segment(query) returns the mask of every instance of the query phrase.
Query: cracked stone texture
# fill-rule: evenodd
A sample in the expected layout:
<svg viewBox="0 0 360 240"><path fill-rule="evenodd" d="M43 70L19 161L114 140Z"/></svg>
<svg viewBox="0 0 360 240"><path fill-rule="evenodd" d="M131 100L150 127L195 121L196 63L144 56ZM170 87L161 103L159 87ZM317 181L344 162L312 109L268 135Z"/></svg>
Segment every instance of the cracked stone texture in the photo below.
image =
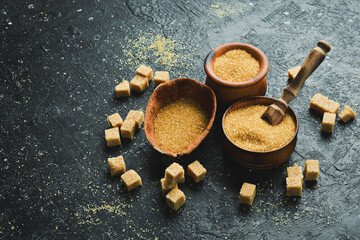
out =
<svg viewBox="0 0 360 240"><path fill-rule="evenodd" d="M356 1L234 1L157 1L73 0L69 1L3 0L0 4L0 87L0 130L0 239L224 239L358 239L360 235L359 123L357 119L345 124L337 121L334 134L321 134L321 117L308 110L309 99L319 92L340 103L342 108L346 103L359 113L360 64L357 55L360 50L359 19L360 4ZM154 87L152 82L146 91L121 100L114 99L114 87L120 80L132 78L139 63L149 65L157 70L169 70L172 78L187 76L204 83L203 60L210 50L227 42L243 42L258 46L267 56L270 63L267 96L279 97L283 88L287 85L287 69L301 64L320 39L328 40L332 49L322 64L305 83L298 96L290 105L298 116L300 127L296 149L288 161L276 168L266 171L256 171L242 168L231 161L221 147L219 119L205 140L191 155L176 160L184 166L198 159L208 171L205 180L197 185L189 181L179 186L187 198L186 204L177 212L170 211L161 195L160 182L166 168L173 160L156 152L146 140L143 128L137 134L133 142L125 141L121 147L106 148L103 134L107 127L106 116L117 111L124 119L129 109L144 109ZM321 169L319 180L316 184L305 183L301 199L290 199L285 196L286 167L297 163L303 167L306 159L319 159ZM106 158L122 154L129 169L135 169L143 179L143 186L129 193L122 186L119 178L110 179ZM238 194L244 181L256 184L258 191L253 206L249 208L239 205ZM154 45L159 39L165 44L165 54Z"/></svg>

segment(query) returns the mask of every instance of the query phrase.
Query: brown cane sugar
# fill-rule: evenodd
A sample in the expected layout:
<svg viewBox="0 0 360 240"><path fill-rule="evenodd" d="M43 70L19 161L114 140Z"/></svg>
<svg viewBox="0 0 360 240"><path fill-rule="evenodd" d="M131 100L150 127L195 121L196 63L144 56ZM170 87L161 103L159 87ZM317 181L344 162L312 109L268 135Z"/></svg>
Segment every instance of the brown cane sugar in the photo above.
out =
<svg viewBox="0 0 360 240"><path fill-rule="evenodd" d="M312 98L310 101L310 103L309 108L314 110L322 114L326 112L333 113L337 113L340 107L340 104L332 100L328 99L329 98L319 93L316 93Z"/></svg>
<svg viewBox="0 0 360 240"><path fill-rule="evenodd" d="M207 171L203 166L197 159L196 161L195 161L188 165L187 172L188 175L193 179L195 183L198 183L205 178L205 173L206 175Z"/></svg>
<svg viewBox="0 0 360 240"><path fill-rule="evenodd" d="M298 177L287 177L286 180L286 187L287 185L286 191L286 195L289 196L301 196L302 194L302 179Z"/></svg>
<svg viewBox="0 0 360 240"><path fill-rule="evenodd" d="M105 132L105 137L107 146L109 147L121 145L121 142L119 128L117 127L113 127L115 128L106 129Z"/></svg>
<svg viewBox="0 0 360 240"><path fill-rule="evenodd" d="M126 172L126 167L125 162L123 158L123 156L117 156L119 157L109 158L108 157L108 161L110 173L111 176L116 176L121 175Z"/></svg>
<svg viewBox="0 0 360 240"><path fill-rule="evenodd" d="M192 99L188 98L181 98L176 100L161 108L155 119L154 126L154 135L155 139L158 144L160 149L170 151L175 153L179 153L185 150L205 129L209 121L208 115L206 111L199 103Z"/></svg>
<svg viewBox="0 0 360 240"><path fill-rule="evenodd" d="M258 74L260 67L259 62L250 54L244 50L236 49L229 51L222 55L216 58L214 62L214 71L217 76L222 79L227 81L234 82L244 82L252 79Z"/></svg>
<svg viewBox="0 0 360 240"><path fill-rule="evenodd" d="M153 78L153 70L151 68L144 65L139 66L136 70L136 73L142 76L147 77L149 81Z"/></svg>
<svg viewBox="0 0 360 240"><path fill-rule="evenodd" d="M296 128L293 118L287 113L280 124L272 126L266 121L261 118L262 114L264 113L268 106L262 105L250 105L239 108L231 112L225 117L224 124L224 130L227 137L236 145L242 148L252 151L271 151L280 148L288 143L292 139L295 134Z"/></svg>
<svg viewBox="0 0 360 240"><path fill-rule="evenodd" d="M344 109L339 115L340 119L345 123L349 121L351 119L356 117L356 114L355 113L349 106L345 105Z"/></svg>
<svg viewBox="0 0 360 240"><path fill-rule="evenodd" d="M165 83L170 80L169 72L163 71L157 71L155 72L154 81L154 85L155 87L159 85L160 84Z"/></svg>
<svg viewBox="0 0 360 240"><path fill-rule="evenodd" d="M297 75L299 72L301 68L301 66L296 66L292 68L293 69L288 70L288 78L290 81L294 80Z"/></svg>
<svg viewBox="0 0 360 240"><path fill-rule="evenodd" d="M302 182L303 180L303 175L301 166L299 166L295 163L293 167L287 167L287 176L290 177L297 177L301 178Z"/></svg>
<svg viewBox="0 0 360 240"><path fill-rule="evenodd" d="M185 204L186 200L185 194L179 189L177 188L173 188L166 196L166 203L169 207L175 211L177 211L181 206Z"/></svg>
<svg viewBox="0 0 360 240"><path fill-rule="evenodd" d="M137 172L133 170L129 170L121 175L121 180L124 184L128 191L130 191L137 187L141 186L142 185L142 181L141 178Z"/></svg>
<svg viewBox="0 0 360 240"><path fill-rule="evenodd" d="M239 196L240 198L240 203L243 204L250 206L252 206L256 193L256 185L244 182L242 186L240 192Z"/></svg>
<svg viewBox="0 0 360 240"><path fill-rule="evenodd" d="M184 183L185 181L184 170L182 166L180 164L176 163L172 163L165 171L165 181L170 184L180 183Z"/></svg>
<svg viewBox="0 0 360 240"><path fill-rule="evenodd" d="M123 81L115 87L116 96L119 97L125 97L130 96L130 85L128 81Z"/></svg>
<svg viewBox="0 0 360 240"><path fill-rule="evenodd" d="M161 185L162 193L163 196L167 195L172 189L177 188L178 188L178 187L177 183L172 183L174 184L169 183L164 179L166 178L162 178L160 181Z"/></svg>
<svg viewBox="0 0 360 240"><path fill-rule="evenodd" d="M109 116L108 117L108 122L111 128L112 127L121 127L123 123L123 121L121 117L118 113L115 113Z"/></svg>
<svg viewBox="0 0 360 240"><path fill-rule="evenodd" d="M334 113L325 112L323 116L322 125L321 130L325 132L332 133L334 131L334 127L336 118L336 114Z"/></svg>
<svg viewBox="0 0 360 240"><path fill-rule="evenodd" d="M305 165L305 180L316 181L318 180L320 169L319 165L319 161L317 160L306 160Z"/></svg>

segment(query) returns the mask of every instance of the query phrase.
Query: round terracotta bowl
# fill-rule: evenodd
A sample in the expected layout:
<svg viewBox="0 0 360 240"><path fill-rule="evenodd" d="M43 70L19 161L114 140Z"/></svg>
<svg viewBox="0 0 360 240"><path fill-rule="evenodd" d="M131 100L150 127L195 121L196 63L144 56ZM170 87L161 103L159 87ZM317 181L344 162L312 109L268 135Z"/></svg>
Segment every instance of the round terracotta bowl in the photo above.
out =
<svg viewBox="0 0 360 240"><path fill-rule="evenodd" d="M223 116L222 122L223 136L223 144L225 150L231 158L240 164L246 167L253 169L267 169L275 167L281 164L287 160L295 149L297 139L298 129L298 121L296 116L292 109L289 107L287 112L293 119L295 123L296 129L294 137L284 146L280 148L270 151L262 151L264 152L246 150L234 144L226 135L224 129L224 120L227 115L231 112L239 108L250 105L270 105L274 103L277 99L261 96L251 97L244 99L238 101L229 107Z"/></svg>
<svg viewBox="0 0 360 240"><path fill-rule="evenodd" d="M146 137L152 146L159 152L172 157L176 157L191 153L203 140L209 132L213 124L215 117L217 104L214 92L206 85L190 78L179 78L167 82L158 86L154 91L150 97L146 108L144 125ZM197 139L193 142L181 153L176 153L160 149L154 137L154 122L157 115L161 108L173 101L180 98L191 98L200 103L206 110L209 116L209 121L205 130L199 135Z"/></svg>
<svg viewBox="0 0 360 240"><path fill-rule="evenodd" d="M204 68L207 75L205 84L209 86L214 91L216 95L217 101L219 107L227 107L233 103L237 100L248 97L253 96L264 96L266 92L267 88L266 74L267 74L269 66L268 60L265 54L259 49L251 45L243 43L228 43L220 46L214 49L209 53L205 59L204 64ZM245 82L232 82L223 80L216 75L214 71L214 62L216 58L233 49L239 49L244 50L252 55L255 59L259 61L260 67L258 74L252 79Z"/></svg>

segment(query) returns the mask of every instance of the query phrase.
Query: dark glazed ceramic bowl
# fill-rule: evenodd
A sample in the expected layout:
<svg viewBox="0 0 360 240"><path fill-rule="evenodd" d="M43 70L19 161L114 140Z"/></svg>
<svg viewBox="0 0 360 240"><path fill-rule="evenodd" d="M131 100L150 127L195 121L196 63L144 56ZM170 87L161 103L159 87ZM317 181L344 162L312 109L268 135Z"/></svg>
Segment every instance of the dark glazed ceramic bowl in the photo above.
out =
<svg viewBox="0 0 360 240"><path fill-rule="evenodd" d="M205 71L207 76L205 84L212 88L216 95L217 101L219 107L227 107L233 103L237 100L247 97L254 96L264 96L266 92L267 88L267 82L265 77L268 71L269 65L268 59L264 53L259 49L251 45L242 43L228 43L220 46L214 49L209 53L205 59L204 66ZM244 50L252 55L255 59L259 61L260 65L260 69L258 75L254 78L248 81L244 82L238 82L238 83L226 81L216 76L213 68L215 59L223 54L228 51L232 50L235 49L239 49Z"/></svg>
<svg viewBox="0 0 360 240"><path fill-rule="evenodd" d="M145 121L144 126L147 139L154 148L161 153L174 157L181 156L185 154L189 154L199 145L209 132L214 122L216 111L216 98L214 93L208 86L190 78L179 78L160 85L155 89L148 102L145 113ZM161 108L173 101L180 98L191 98L200 103L206 110L209 116L209 121L206 128L203 133L199 135L197 139L193 142L181 153L176 153L160 149L154 137L154 122L157 115Z"/></svg>
<svg viewBox="0 0 360 240"><path fill-rule="evenodd" d="M251 97L238 101L229 107L223 116L222 121L223 139L223 143L225 150L231 158L240 164L246 167L254 169L267 169L275 167L281 164L287 160L295 149L297 139L298 129L298 121L296 116L292 109L289 107L287 112L293 119L296 125L296 129L294 137L284 146L280 148L270 151L258 152L260 151L252 151L241 148L234 144L226 135L224 129L224 120L227 115L231 112L239 108L250 105L270 105L274 103L277 99L261 96L256 97Z"/></svg>

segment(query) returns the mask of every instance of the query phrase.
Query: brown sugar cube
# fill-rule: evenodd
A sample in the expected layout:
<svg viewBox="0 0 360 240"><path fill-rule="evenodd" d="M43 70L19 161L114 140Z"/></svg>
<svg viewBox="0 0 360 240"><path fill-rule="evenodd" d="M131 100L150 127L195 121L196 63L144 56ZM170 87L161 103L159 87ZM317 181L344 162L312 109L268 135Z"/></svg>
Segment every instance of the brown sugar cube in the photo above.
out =
<svg viewBox="0 0 360 240"><path fill-rule="evenodd" d="M287 176L290 177L297 177L301 178L302 182L303 180L303 175L301 166L299 166L295 163L293 167L288 167L287 170Z"/></svg>
<svg viewBox="0 0 360 240"><path fill-rule="evenodd" d="M176 188L173 188L166 196L166 203L169 207L175 211L179 209L185 203L186 199L184 194L180 189Z"/></svg>
<svg viewBox="0 0 360 240"><path fill-rule="evenodd" d="M193 163L189 164L187 170L187 174L197 183L204 179L205 175L207 171L203 166L204 165L201 165L199 161L194 161Z"/></svg>
<svg viewBox="0 0 360 240"><path fill-rule="evenodd" d="M108 157L108 161L110 173L111 176L117 176L122 174L126 172L126 168L125 163L123 157L124 156L117 156L119 157L109 158Z"/></svg>
<svg viewBox="0 0 360 240"><path fill-rule="evenodd" d="M121 175L121 180L124 184L126 187L128 191L130 191L137 187L142 185L141 177L139 176L137 172L133 170L130 170Z"/></svg>
<svg viewBox="0 0 360 240"><path fill-rule="evenodd" d="M286 180L286 184L287 186L286 191L286 195L289 196L301 196L302 194L302 179L298 177L287 177Z"/></svg>
<svg viewBox="0 0 360 240"><path fill-rule="evenodd" d="M329 98L319 93L318 93L314 95L310 101L310 109L312 109L322 114L325 112L333 113L337 113L340 107L340 104L334 101L327 99Z"/></svg>
<svg viewBox="0 0 360 240"><path fill-rule="evenodd" d="M170 183L172 184L177 183L183 183L185 180L184 174L184 170L182 166L177 163L172 163L165 171L165 180Z"/></svg>
<svg viewBox="0 0 360 240"><path fill-rule="evenodd" d="M144 121L144 115L143 111L137 110L139 111L131 110L130 110L127 116L126 120L132 121L131 120L135 122L136 124L137 129L139 129Z"/></svg>
<svg viewBox="0 0 360 240"><path fill-rule="evenodd" d="M111 127L121 127L121 126L123 123L123 121L121 117L118 113L114 113L116 114L113 114L109 116L108 117L108 122Z"/></svg>
<svg viewBox="0 0 360 240"><path fill-rule="evenodd" d="M164 83L168 81L169 81L170 77L169 76L169 72L163 71L156 71L154 77L154 83L155 87L162 83Z"/></svg>
<svg viewBox="0 0 360 240"><path fill-rule="evenodd" d="M321 130L325 132L332 133L333 131L336 118L336 114L335 113L331 113L325 112L323 116L322 125Z"/></svg>
<svg viewBox="0 0 360 240"><path fill-rule="evenodd" d="M120 128L116 127L114 128L106 129L105 132L105 136L106 142L108 147L121 145L121 143L119 129Z"/></svg>
<svg viewBox="0 0 360 240"><path fill-rule="evenodd" d="M306 160L305 165L305 171L304 169L305 175L305 180L316 181L318 180L318 178L320 170L319 165L319 161L317 160Z"/></svg>
<svg viewBox="0 0 360 240"><path fill-rule="evenodd" d="M149 80L151 80L153 77L153 70L151 68L144 65L142 65L137 68L136 73L147 78Z"/></svg>
<svg viewBox="0 0 360 240"><path fill-rule="evenodd" d="M119 97L125 97L130 96L130 85L128 81L123 81L115 87L116 96Z"/></svg>
<svg viewBox="0 0 360 240"><path fill-rule="evenodd" d="M143 92L149 85L148 78L140 75L136 75L130 82L131 88L134 91L139 92Z"/></svg>
<svg viewBox="0 0 360 240"><path fill-rule="evenodd" d="M140 128L142 124L144 121L144 114L143 112L139 110L140 111L130 110L124 122L121 127L120 132L121 130L121 136L124 138L131 139L131 141L134 137L135 131Z"/></svg>
<svg viewBox="0 0 360 240"><path fill-rule="evenodd" d="M165 178L162 178L160 182L161 182L162 195L164 196L168 194L171 190L178 187L177 183L173 184L166 182Z"/></svg>
<svg viewBox="0 0 360 240"><path fill-rule="evenodd" d="M339 115L340 119L345 123L349 121L351 119L356 117L356 114L355 113L349 106L345 105L344 109Z"/></svg>
<svg viewBox="0 0 360 240"><path fill-rule="evenodd" d="M300 71L301 67L302 66L296 66L294 67L289 70L288 71L288 77L290 81L294 80L299 71Z"/></svg>
<svg viewBox="0 0 360 240"><path fill-rule="evenodd" d="M133 140L136 129L136 122L134 121L127 121L125 120L120 129L122 139L123 138L124 138L128 139Z"/></svg>
<svg viewBox="0 0 360 240"><path fill-rule="evenodd" d="M245 181L242 186L240 192L240 203L245 205L252 206L256 193L256 185L247 183Z"/></svg>

